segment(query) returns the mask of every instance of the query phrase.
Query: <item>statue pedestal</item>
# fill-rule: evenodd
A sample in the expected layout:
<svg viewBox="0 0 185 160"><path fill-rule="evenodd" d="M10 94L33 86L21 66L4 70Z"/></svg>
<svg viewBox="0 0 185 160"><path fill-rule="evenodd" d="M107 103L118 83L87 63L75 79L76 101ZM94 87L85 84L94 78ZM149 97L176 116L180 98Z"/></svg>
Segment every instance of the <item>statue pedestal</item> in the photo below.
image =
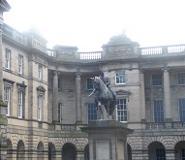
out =
<svg viewBox="0 0 185 160"><path fill-rule="evenodd" d="M89 146L90 156L90 160L127 160L127 142L126 144L127 135L133 132L131 129L126 128L126 125L117 121L113 120L99 120L95 121L90 121L87 127L82 128L82 131L84 131L88 133Z"/></svg>

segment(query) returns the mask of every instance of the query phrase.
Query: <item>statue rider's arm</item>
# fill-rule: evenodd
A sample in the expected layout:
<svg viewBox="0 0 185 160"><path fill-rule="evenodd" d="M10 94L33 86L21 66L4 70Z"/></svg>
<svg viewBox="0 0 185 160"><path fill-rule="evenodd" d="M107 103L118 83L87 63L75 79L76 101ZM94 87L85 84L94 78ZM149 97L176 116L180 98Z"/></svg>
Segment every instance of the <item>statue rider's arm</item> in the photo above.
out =
<svg viewBox="0 0 185 160"><path fill-rule="evenodd" d="M93 95L96 91L96 89L94 89L89 96L89 97Z"/></svg>

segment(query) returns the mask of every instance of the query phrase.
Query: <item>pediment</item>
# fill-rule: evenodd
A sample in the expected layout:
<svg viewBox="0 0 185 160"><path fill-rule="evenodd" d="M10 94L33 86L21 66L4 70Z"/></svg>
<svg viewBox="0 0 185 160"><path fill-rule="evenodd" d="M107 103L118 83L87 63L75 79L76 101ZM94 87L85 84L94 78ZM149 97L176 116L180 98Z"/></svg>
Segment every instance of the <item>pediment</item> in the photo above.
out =
<svg viewBox="0 0 185 160"><path fill-rule="evenodd" d="M45 92L47 90L42 86L38 86L37 89L38 91Z"/></svg>
<svg viewBox="0 0 185 160"><path fill-rule="evenodd" d="M116 90L116 95L130 95L132 93L130 91L124 90L118 90L117 92Z"/></svg>

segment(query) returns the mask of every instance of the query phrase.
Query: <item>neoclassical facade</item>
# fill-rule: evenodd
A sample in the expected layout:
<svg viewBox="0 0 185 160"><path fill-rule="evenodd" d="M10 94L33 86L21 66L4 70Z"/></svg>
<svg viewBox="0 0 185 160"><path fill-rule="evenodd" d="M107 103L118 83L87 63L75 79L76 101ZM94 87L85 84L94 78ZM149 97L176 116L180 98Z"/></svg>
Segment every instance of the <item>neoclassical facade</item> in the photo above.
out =
<svg viewBox="0 0 185 160"><path fill-rule="evenodd" d="M0 82L0 92L2 89L2 97L4 102L7 106L5 113L8 120L8 124L6 129L7 159L12 160L27 159L32 160L36 159L43 160L88 160L88 139L87 134L81 131L81 127L86 126L89 120L97 120L97 113L93 95L89 96L93 89L92 77L102 74L110 79L111 87L116 94L117 103L114 115L117 120L127 124L129 128L134 129L133 134L129 135L127 149L128 160L185 160L185 45L178 45L162 46L141 48L138 43L132 41L124 35L116 36L110 39L108 43L102 47L102 51L84 52L78 52L77 47L65 46L56 46L52 49L47 49L46 45L47 41L40 36L33 32L24 33L20 33L4 23L1 28L2 30L2 41L0 45L1 50L0 73L2 79Z"/></svg>

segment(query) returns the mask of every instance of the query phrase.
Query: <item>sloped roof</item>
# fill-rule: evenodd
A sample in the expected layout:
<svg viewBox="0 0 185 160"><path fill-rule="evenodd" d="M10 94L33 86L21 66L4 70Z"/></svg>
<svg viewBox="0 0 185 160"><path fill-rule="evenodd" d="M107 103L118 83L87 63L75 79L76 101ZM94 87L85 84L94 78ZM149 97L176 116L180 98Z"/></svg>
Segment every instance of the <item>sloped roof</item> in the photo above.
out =
<svg viewBox="0 0 185 160"><path fill-rule="evenodd" d="M0 0L0 7L4 12L9 11L11 7L10 6L6 0Z"/></svg>

